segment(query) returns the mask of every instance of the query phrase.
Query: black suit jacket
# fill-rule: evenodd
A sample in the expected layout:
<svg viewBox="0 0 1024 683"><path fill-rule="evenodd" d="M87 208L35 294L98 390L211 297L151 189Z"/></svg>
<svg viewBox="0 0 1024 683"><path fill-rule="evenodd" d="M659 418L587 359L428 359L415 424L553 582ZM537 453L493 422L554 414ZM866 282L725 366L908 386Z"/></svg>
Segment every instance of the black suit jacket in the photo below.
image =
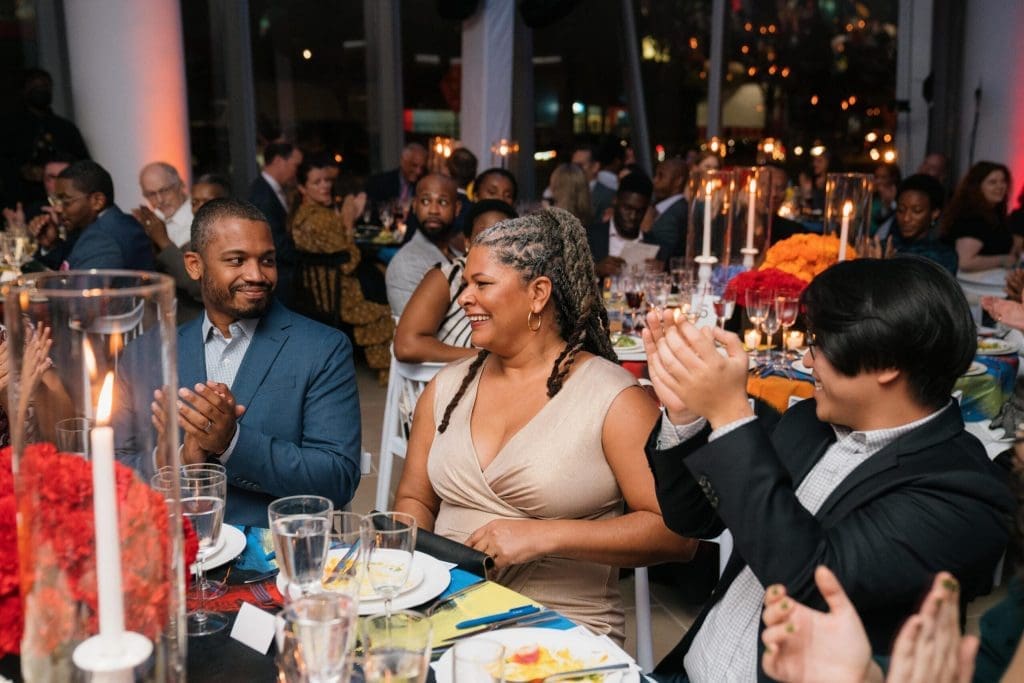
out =
<svg viewBox="0 0 1024 683"><path fill-rule="evenodd" d="M383 202L395 199L399 197L401 192L399 170L398 168L370 176L367 180L365 186L365 191L369 200L375 203Z"/></svg>
<svg viewBox="0 0 1024 683"><path fill-rule="evenodd" d="M278 282L276 290L277 296L284 303L291 304L292 280L296 258L296 248L287 228L288 215L270 184L259 174L250 187L249 201L262 211L267 218L270 226L275 247L278 267Z"/></svg>
<svg viewBox="0 0 1024 683"><path fill-rule="evenodd" d="M836 438L831 426L816 419L814 400L806 400L788 410L770 436L758 421L751 422L707 444L705 433L664 452L656 451L657 426L646 450L655 478L658 498L667 526L682 535L709 539L728 527L734 538L734 552L710 600L680 644L657 667L660 672L682 672L684 656L707 615L744 567L749 566L763 585L783 583L792 597L819 610L827 609L814 583L814 569L822 563L833 570L860 614L875 654L888 654L901 623L916 610L936 572L947 569L960 580L962 604L991 589L993 571L1007 543L1014 501L1004 480L976 438L965 432L958 407L954 402L931 421L894 441L859 466L837 487L813 516L795 496L796 488ZM759 663L763 645L758 637Z"/></svg>
<svg viewBox="0 0 1024 683"><path fill-rule="evenodd" d="M685 198L681 198L671 206L655 220L649 233L653 242L659 244L662 248L658 258L667 262L669 256L683 256L686 242L686 238L688 215L688 205ZM668 256L662 259L662 251Z"/></svg>

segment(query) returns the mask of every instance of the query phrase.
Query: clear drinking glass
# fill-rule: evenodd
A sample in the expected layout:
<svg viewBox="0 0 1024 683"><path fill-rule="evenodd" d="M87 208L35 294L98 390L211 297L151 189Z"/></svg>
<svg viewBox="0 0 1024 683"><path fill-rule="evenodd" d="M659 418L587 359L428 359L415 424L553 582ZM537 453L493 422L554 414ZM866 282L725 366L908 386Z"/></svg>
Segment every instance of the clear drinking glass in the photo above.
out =
<svg viewBox="0 0 1024 683"><path fill-rule="evenodd" d="M362 526L365 568L365 576L376 593L385 600L385 615L390 614L392 599L398 595L408 579L414 556L417 526L415 518L408 514L396 512L385 512L368 515L364 518Z"/></svg>
<svg viewBox="0 0 1024 683"><path fill-rule="evenodd" d="M344 511L333 513L331 526L328 537L328 554L323 574L322 585L325 590L350 595L358 600L361 588L364 566L361 533L363 516L356 513Z"/></svg>
<svg viewBox="0 0 1024 683"><path fill-rule="evenodd" d="M60 452L73 453L81 456L87 460L89 459L89 435L94 423L91 419L82 417L74 417L60 420L55 424L56 436L56 446Z"/></svg>
<svg viewBox="0 0 1024 683"><path fill-rule="evenodd" d="M505 646L498 642L481 638L472 638L467 640L457 641L452 649L452 682L457 683L504 683L506 650Z"/></svg>
<svg viewBox="0 0 1024 683"><path fill-rule="evenodd" d="M203 593L205 593L205 599L214 599L225 594L227 590L226 582L212 580L204 574L201 578L197 577L188 588L186 595L189 600L198 600L202 598ZM183 473L210 471L218 472L226 476L226 468L218 463L203 462L183 465L179 470ZM215 553L222 545L219 538L218 542L211 554Z"/></svg>
<svg viewBox="0 0 1024 683"><path fill-rule="evenodd" d="M206 610L206 593L202 586L205 579L205 561L215 550L222 526L226 499L226 478L224 473L211 470L194 470L190 472L182 472L180 481L182 516L191 523L199 542L199 549L197 557L197 581L200 585L199 608L188 613L188 634L196 636L204 636L218 632L226 627L229 619L223 614Z"/></svg>
<svg viewBox="0 0 1024 683"><path fill-rule="evenodd" d="M788 360L795 356L790 352L786 345L789 330L796 322L799 312L799 298L788 294L780 294L776 297L775 304L776 310L779 322L783 330L783 358Z"/></svg>
<svg viewBox="0 0 1024 683"><path fill-rule="evenodd" d="M755 330L760 330L763 323L767 315L768 309L771 303L771 298L767 291L751 289L746 291L744 303L747 315ZM759 355L755 349L754 354L756 360Z"/></svg>
<svg viewBox="0 0 1024 683"><path fill-rule="evenodd" d="M315 683L332 683L345 681L349 654L354 643L358 614L357 601L351 596L339 594L323 593L297 599L284 608L277 623L276 640L278 648L277 664L282 680Z"/></svg>
<svg viewBox="0 0 1024 683"><path fill-rule="evenodd" d="M284 592L289 594L284 596L286 600L291 599L290 590L293 583L289 562L298 559L305 565L311 557L308 551L314 551L319 539L315 535L307 539L306 547L299 550L299 557L295 557L295 549L286 547L295 540L295 529L303 524L284 525L283 529L291 534L280 535L275 532L275 522L286 517L300 517L301 519L322 518L323 522L306 524L305 534L318 530L321 552L320 566L322 570L327 545L326 534L330 528L332 515L334 510L332 501L322 496L306 495L299 495L277 499L268 506L268 520L275 552L282 577L289 589ZM321 577L309 578L309 568L306 567L303 577L306 590L312 591L319 582Z"/></svg>
<svg viewBox="0 0 1024 683"><path fill-rule="evenodd" d="M422 683L426 680L431 650L432 628L429 619L423 614L412 611L399 611L392 614L368 616L363 622L362 630L363 658L363 677L366 683L395 683L399 682Z"/></svg>
<svg viewBox="0 0 1024 683"><path fill-rule="evenodd" d="M287 581L289 597L293 597L295 590L300 597L305 597L318 590L322 582L327 551L328 536L330 528L330 519L316 515L291 515L280 517L274 520L271 529L278 564Z"/></svg>
<svg viewBox="0 0 1024 683"><path fill-rule="evenodd" d="M714 308L719 327L724 329L726 323L732 316L734 312L736 303L736 291L725 286L715 297L714 302Z"/></svg>
<svg viewBox="0 0 1024 683"><path fill-rule="evenodd" d="M774 337L780 328L780 321L774 295L771 295L768 299L769 304L766 308L764 317L761 323L761 329L766 333L768 350L767 355L769 367L775 367L774 348Z"/></svg>

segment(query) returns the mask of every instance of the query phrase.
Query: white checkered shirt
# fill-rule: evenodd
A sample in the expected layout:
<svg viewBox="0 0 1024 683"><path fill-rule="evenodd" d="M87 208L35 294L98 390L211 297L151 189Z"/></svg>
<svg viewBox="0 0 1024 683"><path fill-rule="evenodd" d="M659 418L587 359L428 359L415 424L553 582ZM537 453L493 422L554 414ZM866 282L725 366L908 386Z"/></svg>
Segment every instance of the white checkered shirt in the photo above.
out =
<svg viewBox="0 0 1024 683"><path fill-rule="evenodd" d="M684 659L687 675L692 683L756 681L758 668L757 643L765 589L749 567L744 567L719 602L711 609L695 637ZM833 425L837 438L798 486L796 496L805 509L815 515L828 497L855 468L893 441L936 417L941 410L914 422L894 428L869 431L854 431ZM701 430L704 420L676 428L663 416L659 448L668 448ZM720 437L756 418L746 418L717 429L709 437L709 441Z"/></svg>
<svg viewBox="0 0 1024 683"><path fill-rule="evenodd" d="M230 338L225 338L218 328L212 324L205 311L201 330L204 342L205 363L208 380L219 382L231 388L258 325L260 319L241 319L229 325ZM237 429L234 436L227 448L219 457L222 462L226 462L233 450L237 441L238 434ZM194 390L194 386L187 389Z"/></svg>

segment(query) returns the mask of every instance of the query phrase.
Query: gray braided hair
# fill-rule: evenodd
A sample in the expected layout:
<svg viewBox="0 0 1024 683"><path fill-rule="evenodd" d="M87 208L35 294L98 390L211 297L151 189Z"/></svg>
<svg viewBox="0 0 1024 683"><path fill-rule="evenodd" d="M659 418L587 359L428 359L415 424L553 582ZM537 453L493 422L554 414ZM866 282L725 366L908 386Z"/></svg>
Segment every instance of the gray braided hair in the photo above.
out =
<svg viewBox="0 0 1024 683"><path fill-rule="evenodd" d="M609 339L607 314L597 286L593 260L582 225L576 217L563 209L551 208L519 218L503 221L482 232L473 242L474 247L487 247L497 261L518 271L525 284L542 275L551 279L554 317L561 336L568 344L555 361L547 382L548 398L557 394L570 371L578 353L583 350L615 362L617 357ZM459 389L446 408L438 431L443 433L447 427L449 417L482 364L483 354L470 367Z"/></svg>

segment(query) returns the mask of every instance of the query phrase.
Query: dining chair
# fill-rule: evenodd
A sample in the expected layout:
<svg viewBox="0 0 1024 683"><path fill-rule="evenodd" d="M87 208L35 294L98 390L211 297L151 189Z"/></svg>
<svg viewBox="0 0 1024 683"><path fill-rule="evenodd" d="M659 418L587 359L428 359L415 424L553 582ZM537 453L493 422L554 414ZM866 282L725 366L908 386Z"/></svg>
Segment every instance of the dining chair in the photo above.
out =
<svg viewBox="0 0 1024 683"><path fill-rule="evenodd" d="M654 664L649 579L647 567L636 567L634 571L634 588L636 635L636 661L642 672L647 673L653 672Z"/></svg>
<svg viewBox="0 0 1024 683"><path fill-rule="evenodd" d="M444 365L443 363L426 363L418 364L401 362L395 358L392 349L388 384L386 395L378 465L378 477L375 504L375 509L383 511L390 509L390 491L394 457L404 458L416 403L425 386Z"/></svg>

